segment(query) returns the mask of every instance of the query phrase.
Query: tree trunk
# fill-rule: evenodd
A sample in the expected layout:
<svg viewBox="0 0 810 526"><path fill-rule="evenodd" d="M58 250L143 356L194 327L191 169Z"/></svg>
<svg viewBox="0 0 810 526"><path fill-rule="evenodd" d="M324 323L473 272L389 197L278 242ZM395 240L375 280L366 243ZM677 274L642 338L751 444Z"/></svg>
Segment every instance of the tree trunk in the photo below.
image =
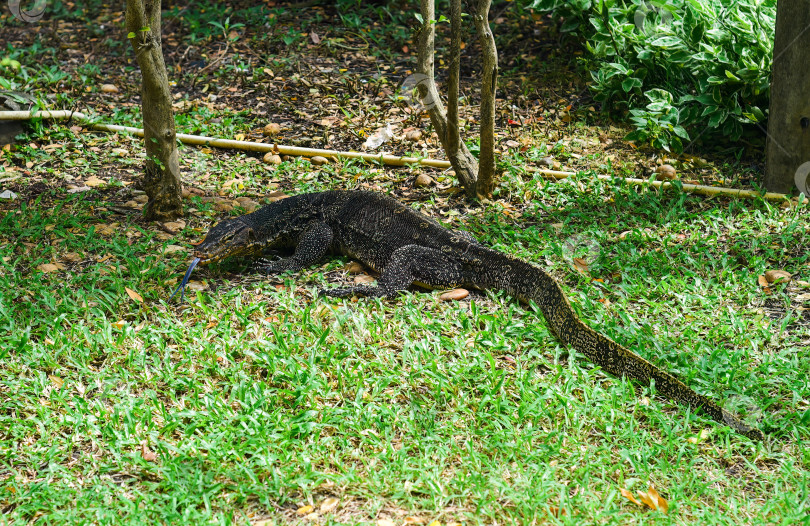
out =
<svg viewBox="0 0 810 526"><path fill-rule="evenodd" d="M788 193L796 183L800 191L810 196L810 182L808 178L810 166L810 78L807 74L807 66L810 62L810 46L806 45L810 34L810 0L778 1L777 8L773 66L766 152L766 163L765 186L771 192Z"/></svg>
<svg viewBox="0 0 810 526"><path fill-rule="evenodd" d="M145 147L147 155L143 186L149 199L144 211L145 218L152 220L168 220L183 214L181 197L182 185L179 173L179 164L175 136L175 126L167 73L161 49L161 0L126 0L126 25L129 39L133 47L137 61L142 73L142 109L144 128Z"/></svg>
<svg viewBox="0 0 810 526"><path fill-rule="evenodd" d="M491 4L490 0L478 0L473 17L481 45L483 56L480 115L480 147L478 176L476 192L481 197L491 196L495 186L495 163L494 148L495 100L498 65L497 51L493 34L489 25L488 17Z"/></svg>
<svg viewBox="0 0 810 526"><path fill-rule="evenodd" d="M434 0L420 0L420 9L423 20L423 25L418 42L418 61L417 70L424 78L417 84L421 100L428 110L433 125L451 164L467 196L473 200L476 196L476 182L478 170L478 164L475 158L469 151L463 141L458 140L456 149L452 149L448 143L448 122L446 112L435 84L434 67L434 54L435 20ZM456 122L455 134L460 133ZM454 67L451 62L451 73L453 67L458 68L458 62ZM455 104L457 104L457 87Z"/></svg>

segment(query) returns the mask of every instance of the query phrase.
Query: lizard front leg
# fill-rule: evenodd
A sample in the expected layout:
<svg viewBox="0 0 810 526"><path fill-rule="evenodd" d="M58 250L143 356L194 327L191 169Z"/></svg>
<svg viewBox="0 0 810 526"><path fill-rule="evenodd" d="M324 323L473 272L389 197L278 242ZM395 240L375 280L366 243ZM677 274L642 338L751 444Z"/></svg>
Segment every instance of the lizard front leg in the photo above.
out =
<svg viewBox="0 0 810 526"><path fill-rule="evenodd" d="M302 231L292 256L273 261L263 259L259 260L255 266L257 270L269 275L289 271L295 272L312 265L324 257L328 251L333 239L332 229L325 223L313 223Z"/></svg>
<svg viewBox="0 0 810 526"><path fill-rule="evenodd" d="M459 263L438 249L430 248L418 245L408 245L399 248L393 252L390 259L384 268L376 286L372 285L365 285L324 290L323 294L334 297L345 297L357 294L362 296L392 298L400 291L406 290L409 286L415 283L433 288L444 288L459 285L462 281L462 269Z"/></svg>

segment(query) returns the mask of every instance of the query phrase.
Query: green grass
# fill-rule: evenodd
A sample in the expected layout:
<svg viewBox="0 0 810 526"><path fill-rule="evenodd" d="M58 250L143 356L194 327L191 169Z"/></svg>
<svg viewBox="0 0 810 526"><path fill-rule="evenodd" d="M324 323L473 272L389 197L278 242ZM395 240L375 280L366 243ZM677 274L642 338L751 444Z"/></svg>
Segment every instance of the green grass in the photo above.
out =
<svg viewBox="0 0 810 526"><path fill-rule="evenodd" d="M165 240L140 220L106 212L105 195L53 196L5 212L0 228L0 378L0 523L228 524L268 518L281 523L299 520L296 509L335 496L341 504L318 521L331 524L417 517L425 522L591 524L794 524L807 518L809 396L808 321L795 297L808 290L810 235L805 210L780 210L762 202L705 200L675 194L641 193L596 182L583 195L574 184L530 183L538 197L519 216L506 216L500 202L488 205L454 225L469 229L483 241L548 268L563 284L576 308L591 325L681 377L696 389L750 414L769 435L765 443L754 443L631 382L609 376L559 346L539 313L499 294L480 294L459 303L439 302L435 293L409 293L392 302L316 298L315 290L341 278L344 260L332 260L297 275L271 279L235 275L246 266L238 260L199 270L195 276L209 285L182 305L164 303L187 262L183 255L162 255L162 246L196 240L212 220L193 217L179 239ZM590 270L594 283L565 265L563 241L575 234L586 235L602 247ZM638 508L621 497L620 487L644 491L651 482L670 503L669 515ZM769 268L784 268L796 276L765 295L755 278ZM70 251L81 257L57 273L42 273L38 264L63 261ZM129 298L125 286L143 295L143 304ZM142 444L158 456L153 462L144 458ZM309 189L324 187L318 179L308 181Z"/></svg>

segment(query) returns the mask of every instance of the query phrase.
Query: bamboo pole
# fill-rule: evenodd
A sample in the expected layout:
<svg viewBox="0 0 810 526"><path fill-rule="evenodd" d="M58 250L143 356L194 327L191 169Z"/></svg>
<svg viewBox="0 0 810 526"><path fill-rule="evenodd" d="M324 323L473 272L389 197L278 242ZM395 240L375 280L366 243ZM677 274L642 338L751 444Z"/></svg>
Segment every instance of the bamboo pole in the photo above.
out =
<svg viewBox="0 0 810 526"><path fill-rule="evenodd" d="M177 139L186 144L260 152L272 152L294 156L318 156L349 159L353 158L397 166L412 165L416 164L441 169L451 168L450 161L411 157L402 157L385 154L376 154L287 146L276 144L213 138L199 135L177 134ZM34 113L27 111L0 111L0 120L29 120L33 118L64 119L74 118L94 130L99 131L130 133L143 138L143 129L133 127L93 123L84 113L59 110L57 111L42 111ZM709 196L726 196L744 198L753 198L760 197L764 199L781 201L790 200L790 196L783 194L770 192L762 193L756 191L739 189L682 183L683 191ZM621 181L634 186L650 186L661 189L674 188L674 184L669 181L649 181L644 179L615 177L606 175L594 175L598 179L608 181ZM531 167L527 167L526 172L537 173L548 179L560 180L575 176L577 172L557 171Z"/></svg>

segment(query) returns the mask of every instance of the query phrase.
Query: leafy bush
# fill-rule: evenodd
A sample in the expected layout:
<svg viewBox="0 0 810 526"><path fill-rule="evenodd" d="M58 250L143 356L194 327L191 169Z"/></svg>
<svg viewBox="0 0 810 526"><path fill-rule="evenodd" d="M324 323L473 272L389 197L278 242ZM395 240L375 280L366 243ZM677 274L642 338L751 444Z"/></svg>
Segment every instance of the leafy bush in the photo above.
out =
<svg viewBox="0 0 810 526"><path fill-rule="evenodd" d="M609 110L629 111L629 117L636 129L627 139L651 143L657 147L681 152L684 141L691 138L739 140L744 131L754 129L767 118L776 0L670 0L666 3L641 0L535 0L532 7L552 12L565 19L560 31L574 32L585 38L589 56L585 59L593 79L591 87L597 99Z"/></svg>

